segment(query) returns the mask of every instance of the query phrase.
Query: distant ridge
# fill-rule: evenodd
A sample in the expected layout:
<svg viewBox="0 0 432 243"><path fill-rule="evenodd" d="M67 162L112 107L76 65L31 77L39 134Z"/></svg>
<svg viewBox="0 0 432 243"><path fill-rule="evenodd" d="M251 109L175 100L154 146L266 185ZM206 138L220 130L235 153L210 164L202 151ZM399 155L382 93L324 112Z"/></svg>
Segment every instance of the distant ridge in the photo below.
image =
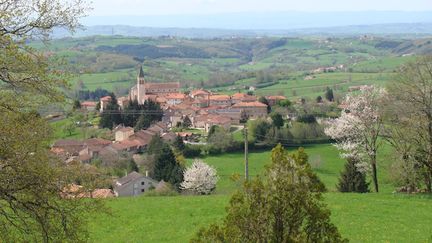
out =
<svg viewBox="0 0 432 243"><path fill-rule="evenodd" d="M342 26L315 28L305 28L281 30L246 30L224 29L202 28L165 28L143 27L120 25L110 25L88 26L74 33L73 37L82 37L98 35L104 35L108 36L115 35L125 36L146 37L172 36L190 38L217 38L248 37L271 36L279 37L284 36L289 37L322 35L327 36L346 36L371 34L376 35L408 35L411 37L423 37L432 35L432 22L427 23L397 23L366 25L360 25ZM53 32L53 37L58 38L71 37L72 35L64 30L58 29Z"/></svg>

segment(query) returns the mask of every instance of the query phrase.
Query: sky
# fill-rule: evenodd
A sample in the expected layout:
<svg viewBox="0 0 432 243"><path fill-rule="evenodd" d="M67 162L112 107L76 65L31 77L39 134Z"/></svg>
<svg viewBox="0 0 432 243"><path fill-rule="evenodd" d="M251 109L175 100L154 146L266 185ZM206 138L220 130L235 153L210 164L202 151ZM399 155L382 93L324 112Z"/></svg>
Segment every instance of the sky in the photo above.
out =
<svg viewBox="0 0 432 243"><path fill-rule="evenodd" d="M432 0L91 0L93 9L89 14L91 16L138 16L161 15L206 14L234 13L239 12L262 12L285 11L308 11L312 12L333 11L432 11Z"/></svg>

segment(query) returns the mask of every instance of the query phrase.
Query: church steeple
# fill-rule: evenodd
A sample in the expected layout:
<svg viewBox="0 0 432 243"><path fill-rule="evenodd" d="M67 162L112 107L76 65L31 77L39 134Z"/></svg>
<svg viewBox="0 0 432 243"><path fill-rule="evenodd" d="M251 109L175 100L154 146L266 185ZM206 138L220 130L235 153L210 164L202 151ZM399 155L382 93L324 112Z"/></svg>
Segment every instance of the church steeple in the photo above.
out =
<svg viewBox="0 0 432 243"><path fill-rule="evenodd" d="M144 72L142 67L141 65L137 79L139 85L140 84L144 84Z"/></svg>
<svg viewBox="0 0 432 243"><path fill-rule="evenodd" d="M142 66L141 66L138 74L137 81L137 86L136 84L137 90L137 100L139 104L144 104L144 102L146 99L146 90L145 85L144 72Z"/></svg>

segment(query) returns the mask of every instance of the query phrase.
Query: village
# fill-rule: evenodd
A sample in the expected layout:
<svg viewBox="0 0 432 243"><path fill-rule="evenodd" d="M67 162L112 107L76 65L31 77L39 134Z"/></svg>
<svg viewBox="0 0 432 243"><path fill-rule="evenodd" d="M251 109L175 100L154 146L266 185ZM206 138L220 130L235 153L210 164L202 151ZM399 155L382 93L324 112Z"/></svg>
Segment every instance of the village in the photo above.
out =
<svg viewBox="0 0 432 243"><path fill-rule="evenodd" d="M268 106L272 106L281 101L287 99L283 96L265 96L266 104L260 102L257 96L245 93L236 93L232 95L218 94L202 89L193 90L189 92L182 93L180 83L149 83L145 81L144 72L141 66L137 76L137 83L131 88L128 96L116 98L120 109L124 110L130 101L135 100L141 105L148 99L159 104L163 112L161 121L155 122L148 128L136 131L133 127L125 126L121 124L113 128L114 141L100 138L90 138L82 140L70 139L62 139L54 142L51 149L53 153L61 158L67 163L78 161L87 165L93 160L98 159L105 163L109 161L116 161L126 154L134 159L138 153L144 153L153 137L158 136L167 143L172 143L178 135L186 143L199 143L196 137L208 133L213 126L221 127L227 131L232 127L242 128L242 122L249 119L266 118L268 114ZM96 189L91 195L95 197L130 196L138 195L146 191L151 187L156 187L159 183L148 176L148 173L141 174L136 172L131 173L113 181L112 193L107 193L107 189ZM80 102L83 110L90 112L117 112L107 110L108 103L112 100L110 96L101 97L99 102L87 101ZM175 132L173 128L186 123L188 128L200 131L197 135L193 132ZM140 189L131 185L135 184L141 185Z"/></svg>

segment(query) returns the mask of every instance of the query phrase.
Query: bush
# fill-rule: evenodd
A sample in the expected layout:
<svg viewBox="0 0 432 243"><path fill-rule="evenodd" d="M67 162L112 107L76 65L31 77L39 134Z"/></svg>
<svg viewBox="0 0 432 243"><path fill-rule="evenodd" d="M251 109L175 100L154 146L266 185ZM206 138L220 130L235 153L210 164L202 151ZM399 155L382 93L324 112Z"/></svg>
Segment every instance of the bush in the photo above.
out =
<svg viewBox="0 0 432 243"><path fill-rule="evenodd" d="M183 155L187 158L192 158L201 156L202 146L192 145L186 145L183 151Z"/></svg>
<svg viewBox="0 0 432 243"><path fill-rule="evenodd" d="M174 188L171 184L167 183L168 182L161 181L154 189L147 191L142 195L147 196L178 196L179 194Z"/></svg>
<svg viewBox="0 0 432 243"><path fill-rule="evenodd" d="M303 114L305 115L300 115L297 119L298 122L307 123L316 123L316 119L314 115L308 114Z"/></svg>

